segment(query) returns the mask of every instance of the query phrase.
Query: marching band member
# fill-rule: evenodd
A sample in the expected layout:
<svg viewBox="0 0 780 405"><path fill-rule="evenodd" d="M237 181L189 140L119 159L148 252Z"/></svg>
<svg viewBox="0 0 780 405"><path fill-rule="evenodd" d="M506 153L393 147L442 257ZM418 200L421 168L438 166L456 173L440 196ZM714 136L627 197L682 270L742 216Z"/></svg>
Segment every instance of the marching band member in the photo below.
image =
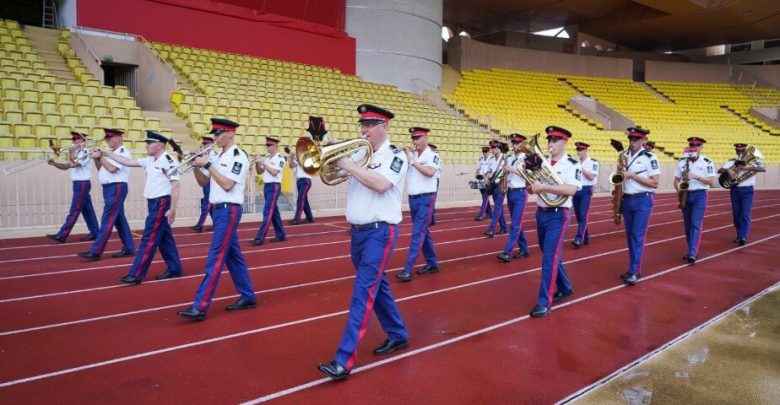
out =
<svg viewBox="0 0 780 405"><path fill-rule="evenodd" d="M300 166L296 158L292 157L290 160L290 164L294 172L296 178L297 196L296 209L294 217L291 221L292 226L300 224L302 214L305 214L306 219L305 222L310 223L314 222L312 213L308 197L308 194L312 184L311 176ZM327 134L327 130L323 118L319 117L309 116L309 126L306 131L313 135L317 135L321 138Z"/></svg>
<svg viewBox="0 0 780 405"><path fill-rule="evenodd" d="M125 257L135 255L134 243L129 225L124 213L124 203L128 190L129 173L128 168L107 157L102 159L100 151L93 151L91 155L95 162L103 189L104 205L100 228L94 242L89 251L77 253L79 256L90 260L99 260L104 251L112 230L116 226L118 234L123 246L120 251L111 256L116 257ZM129 150L123 146L123 130L104 128L106 143L114 154L130 159L131 155Z"/></svg>
<svg viewBox="0 0 780 405"><path fill-rule="evenodd" d="M730 189L730 193L733 216L733 222L736 230L737 236L734 242L740 245L746 245L751 223L751 212L754 196L755 175L752 175L735 186ZM723 165L718 171L719 174L725 173L730 170L734 170L738 173L745 171L750 171L756 173L766 171L763 161L757 158L749 166L739 158L745 153L748 145L744 143L736 143L734 146L737 157L730 160Z"/></svg>
<svg viewBox="0 0 780 405"><path fill-rule="evenodd" d="M151 130L147 130L146 145L147 157L136 160L129 159L114 153L101 150L101 155L109 158L126 167L142 167L146 172L146 179L144 191L144 196L147 200L148 213L143 234L139 246L139 254L135 258L127 276L118 279L121 283L136 285L141 283L145 277L158 247L167 267L165 272L155 277L158 280L181 277L182 271L181 263L173 236L171 226L175 220L180 187L178 173L172 171L178 164L177 160L165 151L165 145L170 142L175 150L179 147L166 137ZM170 172L170 179L165 175Z"/></svg>
<svg viewBox="0 0 780 405"><path fill-rule="evenodd" d="M581 187L581 169L578 161L567 155L565 150L568 139L573 136L568 130L555 126L550 126L545 129L550 155L550 164L564 184L559 185L545 184L536 181L531 186L531 191L537 195L537 207L536 217L539 245L543 255L542 260L542 272L539 293L536 305L530 313L530 317L543 317L550 313L552 303L557 303L570 296L574 291L573 287L564 268L562 257L564 237L570 221L571 198L567 198L564 203L557 207L549 207L539 195L543 193L552 194L559 196L573 196ZM526 168L530 161L526 158Z"/></svg>
<svg viewBox="0 0 780 405"><path fill-rule="evenodd" d="M503 207L504 194L498 184L498 178L494 179L495 175L504 166L499 166L506 151L504 146L499 140L492 140L490 143L493 154L487 163L489 171L485 177L486 183L486 187L492 188L492 193L490 193L493 199L493 208L491 220L487 230L483 233L491 239L494 235L496 225L497 221L500 228L499 234L507 234L506 224Z"/></svg>
<svg viewBox="0 0 780 405"><path fill-rule="evenodd" d="M409 163L408 178L408 188L410 212L413 223L412 234L407 261L403 270L395 276L401 281L411 281L413 277L411 271L421 249L425 260L426 264L416 271L418 275L435 273L439 272L438 261L430 232L429 225L435 205L436 188L437 184L436 174L440 169L440 161L438 155L429 148L427 142L430 129L420 127L413 127L409 129L414 146L412 151L405 150L406 158Z"/></svg>
<svg viewBox="0 0 780 405"><path fill-rule="evenodd" d="M209 199L210 183L206 183L206 185L202 187L204 197L201 200L200 208L201 208L200 214L196 225L191 228L195 233L202 233L207 215L211 213ZM204 150L215 142L211 136L203 136L201 140L201 145ZM212 149L208 155L210 162L218 155L216 151Z"/></svg>
<svg viewBox="0 0 780 405"><path fill-rule="evenodd" d="M187 309L176 313L181 317L193 320L203 320L209 308L215 292L223 266L227 267L239 296L238 300L224 309L228 311L239 310L256 307L255 293L248 271L247 264L241 251L236 232L241 219L247 173L250 169L248 157L234 142L235 131L239 124L226 119L212 118L212 133L216 144L222 151L213 161L203 155L193 160L193 165L206 171L194 170L197 181L202 187L207 181L211 183L209 201L211 205L214 225L211 243L205 264L205 275L197 290L193 304Z"/></svg>
<svg viewBox="0 0 780 405"><path fill-rule="evenodd" d="M83 149L87 136L78 132L72 131L70 133L74 145L77 150L71 150L67 161L63 162L57 162L52 159L48 159L47 163L61 170L70 170L70 175L73 187L73 194L70 209L65 222L57 233L46 235L47 237L64 244L79 216L82 215L89 231L88 235L80 239L82 241L91 241L96 239L99 227L94 209L92 204L90 192L91 188L91 180L90 159L85 159L74 162L74 158L78 152Z"/></svg>
<svg viewBox="0 0 780 405"><path fill-rule="evenodd" d="M576 248L589 244L588 215L593 193L593 187L597 184L599 168L599 162L588 155L589 144L582 142L576 142L575 145L582 170L583 177L582 182L582 189L577 192L573 198L573 206L578 225L577 233L571 244Z"/></svg>
<svg viewBox="0 0 780 405"><path fill-rule="evenodd" d="M522 142L527 138L521 134L513 133L510 137L511 144L514 149L513 155L508 157L505 169L509 173L507 179L508 183L507 202L510 213L511 220L511 224L508 238L505 244L503 252L497 256L499 260L506 262L510 262L512 257L511 253L517 243L520 250L513 258L529 257L528 246L522 224L527 199L526 186L526 181L519 173L517 165L525 159L525 154L520 151Z"/></svg>
<svg viewBox="0 0 780 405"><path fill-rule="evenodd" d="M429 143L428 146L436 155L439 160L439 164L440 168L436 172L435 176L436 180L436 192L434 196L434 205L433 212L431 216L431 220L429 226L432 226L436 224L435 215L436 211L435 202L437 199L440 182L441 172L441 167L443 163L439 154L438 153L437 147L435 144Z"/></svg>
<svg viewBox="0 0 780 405"><path fill-rule="evenodd" d="M279 140L270 136L266 136L266 144L268 155L260 157L255 166L257 173L263 175L263 187L264 199L263 220L254 239L249 242L255 246L264 244L264 240L270 224L272 223L275 231L275 237L271 239L271 242L279 242L287 240L277 203L281 190L282 173L286 160L278 151Z"/></svg>
<svg viewBox="0 0 780 405"><path fill-rule="evenodd" d="M479 159L477 163L475 176L481 186L479 189L482 199L482 203L478 214L475 218L476 221L482 221L486 215L490 217L491 216L492 208L490 204L489 197L485 189L486 179L485 177L489 171L488 161L490 158L489 154L491 148L488 146L483 146L482 149L483 156Z"/></svg>
<svg viewBox="0 0 780 405"><path fill-rule="evenodd" d="M687 254L682 258L692 265L698 258L698 252L703 226L703 221L707 203L707 191L713 184L715 177L714 163L708 158L701 155L701 149L706 141L698 137L688 137L689 146L685 152L691 155L680 160L676 167L674 182L675 189L680 192L679 184L685 173L689 182L689 186L682 209L683 214L686 239L688 246Z"/></svg>
<svg viewBox="0 0 780 405"><path fill-rule="evenodd" d="M626 168L624 174L622 208L622 213L629 253L629 270L621 275L626 284L633 285L641 278L641 266L646 236L652 211L655 192L657 188L660 175L660 167L657 157L644 147L649 130L639 127L630 127L626 131L629 142L628 150L624 152L627 160Z"/></svg>
<svg viewBox="0 0 780 405"><path fill-rule="evenodd" d="M367 328L372 309L376 315L382 328L389 338L372 352L376 355L384 355L409 347L407 330L390 289L390 285L384 273L398 238L398 225L401 221L401 198L404 178L408 169L405 154L398 148L390 144L388 137L389 122L394 116L393 112L371 105L358 106L360 117L359 123L363 137L370 143L374 151L370 164L364 169L349 159L340 159L336 165L350 173L346 199L346 218L351 225L351 247L352 263L357 268L347 324L334 360L327 364L319 364L318 369L330 378L338 380L348 377L356 362L357 347Z"/></svg>

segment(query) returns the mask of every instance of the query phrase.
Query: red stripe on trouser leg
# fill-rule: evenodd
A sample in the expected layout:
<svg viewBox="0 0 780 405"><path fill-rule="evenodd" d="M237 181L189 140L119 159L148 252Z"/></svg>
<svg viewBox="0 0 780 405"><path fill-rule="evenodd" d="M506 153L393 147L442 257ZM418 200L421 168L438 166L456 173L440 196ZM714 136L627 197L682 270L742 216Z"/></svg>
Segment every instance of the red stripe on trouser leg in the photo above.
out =
<svg viewBox="0 0 780 405"><path fill-rule="evenodd" d="M65 235L61 235L59 236L67 237L78 218L82 210L83 199L86 192L86 183L80 183L80 188L74 209L70 216L68 218L64 227Z"/></svg>
<svg viewBox="0 0 780 405"><path fill-rule="evenodd" d="M103 252L107 243L109 237L115 225L116 218L119 207L117 202L121 193L121 185L127 183L116 183L115 188L114 203L112 207L112 211L109 217L109 220L102 238L98 246L98 251L100 255Z"/></svg>
<svg viewBox="0 0 780 405"><path fill-rule="evenodd" d="M550 282L547 293L548 293L548 306L551 306L554 293L553 293L556 282L557 277L559 258L560 253L561 255L562 246L568 224L570 220L570 214L568 209L565 209L565 219L562 225L560 235L556 245L555 252L554 251L552 266Z"/></svg>
<svg viewBox="0 0 780 405"><path fill-rule="evenodd" d="M133 275L135 277L139 276L144 263L148 258L152 251L162 220L166 211L167 204L165 198L159 201L158 209L152 226L152 230L149 235L146 246L144 249L139 265L136 269Z"/></svg>
<svg viewBox="0 0 780 405"><path fill-rule="evenodd" d="M230 243L232 238L231 237L233 230L235 226L236 210L242 207L231 206L231 214L228 227L223 239L222 244L219 250L217 258L211 270L213 272L215 271L220 272L224 264L224 255L227 247ZM217 276L213 275L201 298L201 301L198 306L198 311L203 311L206 307L208 303L208 297L211 297L213 289L216 288L216 284Z"/></svg>

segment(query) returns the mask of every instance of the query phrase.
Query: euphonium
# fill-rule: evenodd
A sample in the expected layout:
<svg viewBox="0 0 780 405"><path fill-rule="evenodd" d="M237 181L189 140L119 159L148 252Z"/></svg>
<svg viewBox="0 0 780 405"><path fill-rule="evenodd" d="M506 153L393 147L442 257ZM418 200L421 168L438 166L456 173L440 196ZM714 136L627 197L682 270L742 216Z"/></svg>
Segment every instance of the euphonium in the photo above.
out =
<svg viewBox="0 0 780 405"><path fill-rule="evenodd" d="M349 173L336 167L336 162L342 158L347 158L364 148L365 152L356 163L363 167L367 167L371 160L373 153L371 145L366 139L358 138L330 144L323 146L318 142L306 137L302 137L297 140L295 153L297 161L301 168L309 175L319 175L324 184L329 185L335 185L345 181L350 177Z"/></svg>
<svg viewBox="0 0 780 405"><path fill-rule="evenodd" d="M730 189L735 187L744 181L754 176L756 172L746 170L740 171L736 171L736 162L735 167L720 175L718 181L721 186L726 189ZM754 145L748 145L744 153L740 154L736 161L744 162L745 166L755 167L757 162L764 159L763 155Z"/></svg>
<svg viewBox="0 0 780 405"><path fill-rule="evenodd" d="M516 168L529 185L537 181L543 184L556 185L564 185L563 181L558 177L555 171L545 157L538 145L538 139L539 135L538 133L521 144L520 151L526 154L526 163L530 155L535 155L540 162L539 167L529 168L523 168L521 164L522 160L518 160ZM569 197L548 193L542 193L538 195L549 207L557 207L565 203Z"/></svg>
<svg viewBox="0 0 780 405"><path fill-rule="evenodd" d="M614 187L612 193L613 220L615 224L620 225L622 221L622 207L623 187L623 183L625 180L625 173L627 162L627 157L624 152L624 147L620 141L612 139L611 144L618 152L618 158L616 172L610 174L610 182Z"/></svg>

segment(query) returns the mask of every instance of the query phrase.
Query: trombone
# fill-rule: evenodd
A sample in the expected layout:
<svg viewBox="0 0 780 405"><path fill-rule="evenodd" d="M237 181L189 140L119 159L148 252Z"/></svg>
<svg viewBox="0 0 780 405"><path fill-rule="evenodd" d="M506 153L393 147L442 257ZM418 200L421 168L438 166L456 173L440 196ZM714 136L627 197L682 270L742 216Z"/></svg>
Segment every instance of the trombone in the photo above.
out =
<svg viewBox="0 0 780 405"><path fill-rule="evenodd" d="M49 139L49 150L41 150L30 153L40 153L45 154L43 158L27 160L17 163L3 169L3 175L11 175L36 166L58 157L64 153L70 154L72 151L76 151L76 156L67 160L80 164L89 158L91 150L95 145L95 140L89 140L81 145L73 144L64 148L60 148L54 145L53 140Z"/></svg>
<svg viewBox="0 0 780 405"><path fill-rule="evenodd" d="M183 175L192 171L194 167L192 164L195 159L202 156L208 155L209 152L215 147L216 143L212 143L206 147L199 150L195 152L191 152L186 155L179 164L169 171L164 169L163 170L164 175L169 178L173 175Z"/></svg>

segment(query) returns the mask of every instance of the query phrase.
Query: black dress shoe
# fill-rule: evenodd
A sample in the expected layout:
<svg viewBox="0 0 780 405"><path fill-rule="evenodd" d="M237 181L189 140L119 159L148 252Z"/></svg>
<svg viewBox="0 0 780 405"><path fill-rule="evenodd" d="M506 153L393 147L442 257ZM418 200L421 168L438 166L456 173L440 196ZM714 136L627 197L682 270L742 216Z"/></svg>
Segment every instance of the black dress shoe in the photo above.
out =
<svg viewBox="0 0 780 405"><path fill-rule="evenodd" d="M292 225L298 225L300 224L300 220L299 220L294 219L289 222Z"/></svg>
<svg viewBox="0 0 780 405"><path fill-rule="evenodd" d="M191 230L197 233L201 233L203 231L203 227L199 225L198 225L191 227Z"/></svg>
<svg viewBox="0 0 780 405"><path fill-rule="evenodd" d="M478 216L474 218L476 222L477 221L483 221L484 219L484 217L480 216Z"/></svg>
<svg viewBox="0 0 780 405"><path fill-rule="evenodd" d="M507 230L508 229L502 229L496 234L500 235L509 233L507 231Z"/></svg>
<svg viewBox="0 0 780 405"><path fill-rule="evenodd" d="M552 310L548 307L543 306L539 305L536 305L530 313L531 318L532 317L543 317L548 315L551 311Z"/></svg>
<svg viewBox="0 0 780 405"><path fill-rule="evenodd" d="M740 246L742 246L746 244L747 242L748 241L744 238L740 238L737 242Z"/></svg>
<svg viewBox="0 0 780 405"><path fill-rule="evenodd" d="M142 279L129 275L119 278L120 282L125 284L136 285L140 284L142 281Z"/></svg>
<svg viewBox="0 0 780 405"><path fill-rule="evenodd" d="M571 243L575 249L576 249L580 248L582 244L581 242L577 240L573 240Z"/></svg>
<svg viewBox="0 0 780 405"><path fill-rule="evenodd" d="M88 241L92 241L96 240L96 235L94 234L90 234L80 239L80 241L84 241L84 242Z"/></svg>
<svg viewBox="0 0 780 405"><path fill-rule="evenodd" d="M636 273L632 273L628 275L628 276L624 278L624 281L627 285L632 286L636 284L641 277L641 276Z"/></svg>
<svg viewBox="0 0 780 405"><path fill-rule="evenodd" d="M488 238L492 238L494 237L494 233L491 231L486 231L485 233L484 231L484 235L488 237Z"/></svg>
<svg viewBox="0 0 780 405"><path fill-rule="evenodd" d="M553 295L553 303L557 303L562 301L572 295L574 291L573 289L572 289L565 293L558 291Z"/></svg>
<svg viewBox="0 0 780 405"><path fill-rule="evenodd" d="M94 261L100 260L101 256L94 253L88 252L79 252L78 255L79 256L86 259Z"/></svg>
<svg viewBox="0 0 780 405"><path fill-rule="evenodd" d="M622 274L621 274L620 278L623 280L624 280L629 276L632 274L630 272L626 272Z"/></svg>
<svg viewBox="0 0 780 405"><path fill-rule="evenodd" d="M306 218L305 223L314 223L314 220L312 219L307 219Z"/></svg>
<svg viewBox="0 0 780 405"><path fill-rule="evenodd" d="M408 340L402 340L398 341L387 339L383 344L374 349L373 354L378 355L386 355L398 350L402 350L408 348L409 344Z"/></svg>
<svg viewBox="0 0 780 405"><path fill-rule="evenodd" d="M404 270L397 274L396 273L396 278L402 281L406 282L411 281L413 277L411 273L412 272L406 271Z"/></svg>
<svg viewBox="0 0 780 405"><path fill-rule="evenodd" d="M135 256L135 252L123 250L121 251L116 253L112 255L112 257L117 258L126 257Z"/></svg>
<svg viewBox="0 0 780 405"><path fill-rule="evenodd" d="M690 264L695 264L697 257L691 255L687 255L683 258Z"/></svg>
<svg viewBox="0 0 780 405"><path fill-rule="evenodd" d="M263 239L252 239L251 241L250 239L250 244L254 246L257 246L265 244Z"/></svg>
<svg viewBox="0 0 780 405"><path fill-rule="evenodd" d="M420 275L437 273L439 272L439 268L437 266L433 266L426 264L421 268L416 271L416 273Z"/></svg>
<svg viewBox="0 0 780 405"><path fill-rule="evenodd" d="M176 278L182 277L180 273L175 273L168 271L165 272L156 276L155 277L156 280L162 280Z"/></svg>
<svg viewBox="0 0 780 405"><path fill-rule="evenodd" d="M737 237L738 238L735 238L733 242L735 243L739 243L739 242L741 238Z"/></svg>
<svg viewBox="0 0 780 405"><path fill-rule="evenodd" d="M206 311L199 311L193 307L190 307L186 310L182 311L178 311L177 314L179 316L187 319L192 320L202 321L206 315Z"/></svg>
<svg viewBox="0 0 780 405"><path fill-rule="evenodd" d="M246 299L242 297L237 300L234 304L229 305L224 309L227 311L233 311L252 308L255 308L257 305L256 301Z"/></svg>
<svg viewBox="0 0 780 405"><path fill-rule="evenodd" d="M65 243L66 239L62 237L57 234L48 234L45 236L60 243Z"/></svg>
<svg viewBox="0 0 780 405"><path fill-rule="evenodd" d="M496 256L500 261L505 262L510 262L511 260L511 256L507 254L503 253L500 254Z"/></svg>
<svg viewBox="0 0 780 405"><path fill-rule="evenodd" d="M530 253L527 251L521 251L512 256L515 258L525 258L530 256Z"/></svg>
<svg viewBox="0 0 780 405"><path fill-rule="evenodd" d="M318 370L334 380L342 380L348 377L351 371L345 369L342 365L335 361L330 362L332 363L318 365Z"/></svg>
<svg viewBox="0 0 780 405"><path fill-rule="evenodd" d="M286 237L278 237L278 236L273 238L269 241L274 242L281 242L286 241Z"/></svg>

